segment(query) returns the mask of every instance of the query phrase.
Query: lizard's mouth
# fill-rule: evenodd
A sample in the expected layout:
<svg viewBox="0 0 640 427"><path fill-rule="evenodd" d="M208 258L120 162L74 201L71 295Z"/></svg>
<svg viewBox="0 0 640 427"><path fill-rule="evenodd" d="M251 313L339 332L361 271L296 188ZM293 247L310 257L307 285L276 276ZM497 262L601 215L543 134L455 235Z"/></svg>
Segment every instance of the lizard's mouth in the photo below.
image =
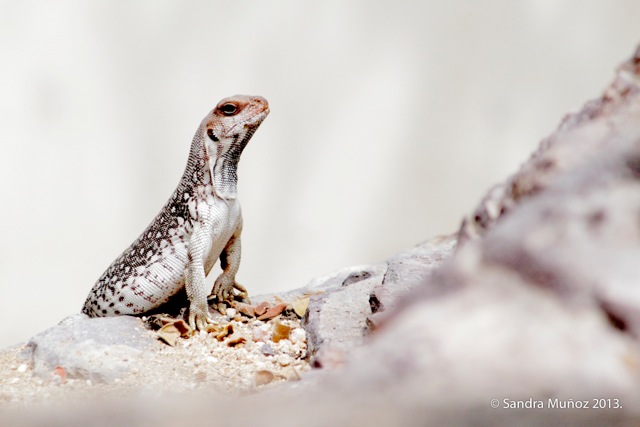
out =
<svg viewBox="0 0 640 427"><path fill-rule="evenodd" d="M267 106L265 109L251 120L246 121L248 122L251 121L252 123L250 124L255 124L256 126L262 123L263 120L267 117L270 112L270 110Z"/></svg>
<svg viewBox="0 0 640 427"><path fill-rule="evenodd" d="M246 120L236 123L231 127L227 133L230 135L232 135L237 127L241 126L246 129L251 129L255 130L264 120L271 111L267 105L261 112L251 117Z"/></svg>

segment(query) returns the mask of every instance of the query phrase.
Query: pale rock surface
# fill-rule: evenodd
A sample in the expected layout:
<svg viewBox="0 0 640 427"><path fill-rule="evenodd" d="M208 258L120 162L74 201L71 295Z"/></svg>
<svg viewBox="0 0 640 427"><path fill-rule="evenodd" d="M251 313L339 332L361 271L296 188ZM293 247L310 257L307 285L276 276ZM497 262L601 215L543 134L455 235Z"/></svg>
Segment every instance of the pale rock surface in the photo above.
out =
<svg viewBox="0 0 640 427"><path fill-rule="evenodd" d="M128 316L105 318L90 318L79 313L66 319L60 324L40 333L29 340L24 356L31 364L35 374L45 379L51 379L57 369L64 369L64 376L68 378L88 380L95 382L112 382L131 373L133 369L143 369L145 353L159 345L154 335L144 328L140 319Z"/></svg>
<svg viewBox="0 0 640 427"><path fill-rule="evenodd" d="M387 260L387 267L382 282L374 287L371 297L375 302L376 307L371 318L374 324L379 321L375 318L382 318L400 302L407 295L410 290L422 285L432 274L438 268L451 256L458 240L452 234L433 238L421 244L400 253Z"/></svg>
<svg viewBox="0 0 640 427"><path fill-rule="evenodd" d="M389 258L386 262L364 266L348 267L329 275L314 279L306 286L278 296L286 301L305 295L311 295L308 309L302 323L307 332L309 350L314 365L318 367L333 367L340 366L351 349L363 343L377 322L404 296L412 289L421 285L437 267L452 254L456 241L454 236L444 236L434 238ZM270 300L274 301L274 295L254 297L254 301Z"/></svg>

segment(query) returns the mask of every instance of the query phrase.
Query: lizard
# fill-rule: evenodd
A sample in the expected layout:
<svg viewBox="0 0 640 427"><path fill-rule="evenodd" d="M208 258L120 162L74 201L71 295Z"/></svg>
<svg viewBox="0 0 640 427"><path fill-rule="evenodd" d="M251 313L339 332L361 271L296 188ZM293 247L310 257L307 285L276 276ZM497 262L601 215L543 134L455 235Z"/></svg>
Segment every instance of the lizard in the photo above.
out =
<svg viewBox="0 0 640 427"><path fill-rule="evenodd" d="M248 301L247 290L235 281L241 258L241 233L243 224L241 210L237 195L237 165L243 150L270 110L266 99L258 96L236 95L222 100L202 121L193 138L186 167L177 187L158 215L134 242L111 264L94 285L85 301L81 312L91 317L126 315L140 315L158 307L184 288L189 300L188 324L195 329L206 330L213 322L208 310L208 299L217 300L217 309L225 314L225 304L237 297ZM223 272L216 279L209 297L204 280L219 257Z"/></svg>

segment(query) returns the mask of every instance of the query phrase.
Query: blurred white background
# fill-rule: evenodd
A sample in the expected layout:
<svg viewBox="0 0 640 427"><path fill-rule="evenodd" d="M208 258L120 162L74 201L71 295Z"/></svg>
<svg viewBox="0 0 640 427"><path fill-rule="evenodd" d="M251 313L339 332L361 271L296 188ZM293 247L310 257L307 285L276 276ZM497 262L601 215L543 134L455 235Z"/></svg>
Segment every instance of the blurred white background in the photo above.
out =
<svg viewBox="0 0 640 427"><path fill-rule="evenodd" d="M78 311L95 280L150 222L176 187L185 165L191 138L202 117L222 98L237 93L263 95L269 100L272 112L245 151L240 166L240 197L244 209L243 260L238 278L253 294L301 287L310 279L348 265L376 262L436 234L451 233L489 187L516 170L543 137L552 131L565 113L596 97L612 78L614 67L629 56L640 39L640 2L588 0L398 1L148 1L125 2L95 1L1 1L0 6L0 227L0 347L16 343Z"/></svg>

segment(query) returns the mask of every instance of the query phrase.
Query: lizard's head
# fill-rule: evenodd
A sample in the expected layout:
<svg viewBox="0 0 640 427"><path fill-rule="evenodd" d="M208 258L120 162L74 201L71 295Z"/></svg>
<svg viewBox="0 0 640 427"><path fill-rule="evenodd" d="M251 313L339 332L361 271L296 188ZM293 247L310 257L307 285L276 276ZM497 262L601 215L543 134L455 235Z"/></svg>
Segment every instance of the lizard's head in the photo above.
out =
<svg viewBox="0 0 640 427"><path fill-rule="evenodd" d="M269 113L269 109L267 100L259 96L237 95L221 100L216 107L205 119L204 131L209 141L214 143L213 145L219 146L218 142L222 142L223 145L240 143L245 145L259 126Z"/></svg>
<svg viewBox="0 0 640 427"><path fill-rule="evenodd" d="M237 95L221 100L216 107L203 121L198 131L203 133L197 136L197 141L204 140L205 149L216 194L223 198L234 198L237 190L237 164L244 148L256 130L269 113L268 103L264 97ZM192 147L201 147L198 143Z"/></svg>

